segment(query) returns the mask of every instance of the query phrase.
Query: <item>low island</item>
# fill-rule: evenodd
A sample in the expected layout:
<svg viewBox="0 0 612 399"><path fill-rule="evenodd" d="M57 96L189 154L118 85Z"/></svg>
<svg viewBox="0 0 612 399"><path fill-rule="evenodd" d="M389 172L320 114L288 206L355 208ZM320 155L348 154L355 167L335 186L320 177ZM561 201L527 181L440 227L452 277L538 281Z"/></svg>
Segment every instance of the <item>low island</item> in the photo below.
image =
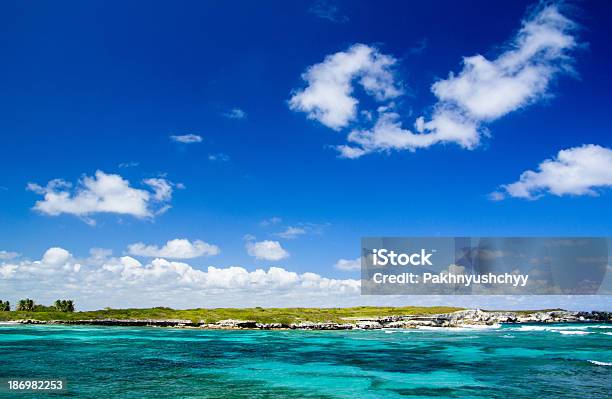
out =
<svg viewBox="0 0 612 399"><path fill-rule="evenodd" d="M603 311L580 312L558 309L511 311L496 311L447 307L361 307L339 308L228 308L175 310L170 308L160 307L141 309L108 309L93 311L73 311L59 310L52 307L44 307L38 310L0 311L0 322L6 322L26 324L46 324L167 327L215 329L267 329L318 330L354 330L392 328L426 328L481 327L494 326L504 323L582 323L587 322L610 323L612 319L612 313Z"/></svg>

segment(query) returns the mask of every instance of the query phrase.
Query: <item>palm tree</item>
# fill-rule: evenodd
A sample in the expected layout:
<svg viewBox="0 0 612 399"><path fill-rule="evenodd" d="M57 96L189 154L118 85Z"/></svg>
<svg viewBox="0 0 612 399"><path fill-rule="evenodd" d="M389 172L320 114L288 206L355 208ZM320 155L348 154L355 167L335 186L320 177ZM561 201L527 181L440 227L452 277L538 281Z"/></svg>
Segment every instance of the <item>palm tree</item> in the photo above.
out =
<svg viewBox="0 0 612 399"><path fill-rule="evenodd" d="M10 305L9 301L4 301L0 300L0 311L10 311Z"/></svg>
<svg viewBox="0 0 612 399"><path fill-rule="evenodd" d="M54 302L54 306L57 311L64 312L74 312L74 304L73 300L59 300L59 299Z"/></svg>
<svg viewBox="0 0 612 399"><path fill-rule="evenodd" d="M22 299L18 302L17 311L30 311L34 310L35 304L33 300L28 298L24 299Z"/></svg>

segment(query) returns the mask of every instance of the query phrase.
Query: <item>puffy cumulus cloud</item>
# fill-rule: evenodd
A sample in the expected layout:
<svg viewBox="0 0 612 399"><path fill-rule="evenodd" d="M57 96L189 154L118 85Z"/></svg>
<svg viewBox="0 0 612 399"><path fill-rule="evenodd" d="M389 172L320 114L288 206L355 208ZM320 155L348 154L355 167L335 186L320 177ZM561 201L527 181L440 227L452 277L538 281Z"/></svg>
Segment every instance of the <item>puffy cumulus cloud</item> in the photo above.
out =
<svg viewBox="0 0 612 399"><path fill-rule="evenodd" d="M248 255L252 256L259 260L276 261L288 258L289 254L281 245L278 241L265 240L263 241L254 241L254 237L248 237L247 239L246 248Z"/></svg>
<svg viewBox="0 0 612 399"><path fill-rule="evenodd" d="M275 234L277 236L284 239L295 239L302 235L306 234L307 232L305 228L299 227L289 226L284 230Z"/></svg>
<svg viewBox="0 0 612 399"><path fill-rule="evenodd" d="M52 247L45 252L42 259L42 263L49 265L60 265L65 264L71 258L71 254L66 250L62 248L58 247Z"/></svg>
<svg viewBox="0 0 612 399"><path fill-rule="evenodd" d="M361 268L361 260L360 258L352 259L345 259L343 258L338 260L334 266L337 269L345 271L351 271L360 270Z"/></svg>
<svg viewBox="0 0 612 399"><path fill-rule="evenodd" d="M450 266L449 264L447 271L449 274L458 275L465 274L466 270L467 269L463 266L460 266L455 264L451 264Z"/></svg>
<svg viewBox="0 0 612 399"><path fill-rule="evenodd" d="M501 191L497 191L491 194L490 198L494 200L501 200L507 195L513 197L529 199L534 199L538 198L547 192L556 196L571 195L598 195L597 189L612 187L612 149L590 144L559 151L555 158L543 161L538 167L537 171L524 171L517 182L501 186Z"/></svg>
<svg viewBox="0 0 612 399"><path fill-rule="evenodd" d="M64 249L59 247L51 247L43 255L41 260L33 261L27 261L15 262L14 260L0 261L0 278L7 279L22 279L26 275L32 275L37 274L39 278L48 278L56 274L72 274L81 271L81 264L74 259L71 253Z"/></svg>
<svg viewBox="0 0 612 399"><path fill-rule="evenodd" d="M168 241L164 246L160 247L153 245L147 245L141 242L129 245L127 251L131 255L137 256L154 257L177 259L188 259L203 256L211 256L218 255L220 251L219 247L205 242L201 240L196 240L192 242L187 239L174 239Z"/></svg>
<svg viewBox="0 0 612 399"><path fill-rule="evenodd" d="M27 189L44 196L44 199L37 201L33 209L41 213L52 216L57 216L63 214L72 214L80 217L88 223L95 224L94 220L89 216L99 213L110 213L126 215L131 215L138 218L152 217L168 209L168 202L172 195L172 183L162 178L145 179L144 183L152 189L152 191L132 187L129 181L116 174L107 174L99 170L92 177L86 176L78 183L77 187L73 189L72 184L60 179L51 180L44 187L34 183L28 183Z"/></svg>
<svg viewBox="0 0 612 399"><path fill-rule="evenodd" d="M200 135L192 134L187 134L183 135L171 135L170 138L172 141L185 144L199 143L203 141L202 137Z"/></svg>
<svg viewBox="0 0 612 399"><path fill-rule="evenodd" d="M433 105L430 117L417 117L413 127L404 127L397 105L390 101L401 94L389 68L397 62L392 56L376 53L377 59L385 60L375 74L374 85L364 84L365 90L379 101L389 100L375 112L362 110L370 124L355 123L350 128L346 143L336 147L341 157L355 159L369 153L407 150L412 151L438 144L454 143L465 149L471 150L478 146L483 136L488 134L485 124L531 104L548 95L550 84L559 73L571 71L571 53L578 45L575 35L576 25L559 11L559 5L548 3L541 6L522 21L522 27L502 52L492 60L479 54L464 58L462 70L434 83L431 88L438 101ZM367 49L374 50L364 45L355 45L347 51L328 56L323 63L311 66L303 76L309 83L307 89L297 93L290 101L291 109L308 112L308 116L336 130L349 126L355 119L358 101L352 94L352 80L360 73L362 65L370 65Z"/></svg>
<svg viewBox="0 0 612 399"><path fill-rule="evenodd" d="M330 279L314 273L297 273L276 267L251 271L239 266L198 268L186 263L155 259L148 263L142 263L130 256L112 257L110 250L94 249L88 258L78 259L71 255L67 257L60 248L44 254L41 260L14 259L0 261L0 289L3 299L15 304L20 298L29 297L35 299L37 303L49 304L59 298L75 299L77 310L93 310L109 306L115 308L166 306L175 308L220 307L316 307L343 306L407 306L451 306L494 309L563 308L574 310L611 310L609 301L600 296L514 296L467 296L409 295L360 296L360 281L355 279Z"/></svg>
<svg viewBox="0 0 612 399"><path fill-rule="evenodd" d="M393 57L380 53L376 48L362 44L355 44L347 50L327 56L323 62L310 66L302 76L307 83L307 87L301 90L296 91L289 101L289 105L292 110L306 112L309 119L314 119L328 127L337 130L347 126L356 117L358 100L353 95L355 82L378 101L384 101L398 96L403 92L395 80L392 68L397 62Z"/></svg>
<svg viewBox="0 0 612 399"><path fill-rule="evenodd" d="M105 250L95 250L89 258L77 260L66 250L59 248L50 248L39 261L0 262L0 291L13 301L26 296L35 298L39 303L50 303L58 298L73 298L80 310L101 308L107 306L117 307L170 306L182 308L216 306L245 306L266 304L280 306L288 301L295 305L306 305L309 298L347 296L353 297L359 294L359 281L350 279L341 280L326 278L314 273L296 273L277 267L249 271L243 267L235 266L222 268L210 266L201 270L186 263L157 258L145 264L129 256L113 257Z"/></svg>

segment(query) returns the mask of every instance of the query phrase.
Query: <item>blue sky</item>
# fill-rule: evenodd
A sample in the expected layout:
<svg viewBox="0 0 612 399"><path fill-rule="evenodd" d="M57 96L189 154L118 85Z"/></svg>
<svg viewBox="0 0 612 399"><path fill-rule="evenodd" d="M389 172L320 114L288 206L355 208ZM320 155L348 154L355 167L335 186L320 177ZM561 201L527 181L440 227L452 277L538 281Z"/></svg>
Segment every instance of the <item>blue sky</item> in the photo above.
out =
<svg viewBox="0 0 612 399"><path fill-rule="evenodd" d="M161 2L91 2L7 2L0 9L1 38L5 61L0 66L0 250L21 254L16 259L40 259L49 247L66 248L75 260L87 257L91 248L107 248L117 257L127 255L130 243L160 246L173 239L201 240L220 249L219 254L188 259L193 268L240 266L250 271L275 265L296 273L311 272L334 279L358 279L358 271L346 271L333 267L339 259L356 259L361 236L566 236L611 236L612 215L609 173L585 187L560 189L551 180L563 175L542 176L548 182L529 199L503 192L503 200L492 200L490 194L506 190L500 186L517 182L521 174L566 150L592 144L601 160L606 170L612 140L609 124L612 84L606 75L612 68L610 49L612 5L606 2L578 2L560 7L561 13L578 24L568 33L577 43L551 62L544 88L499 117L477 119L480 139L471 149L450 141L416 149L377 147L357 159L342 158L335 147L348 144L349 131L371 129L373 125L357 118L336 131L289 104L290 99L309 85L301 76L310 67L359 43L393 60L387 72L402 93L381 103L352 80L351 96L359 101L357 112L390 105L405 128L411 128L418 116L433 118L441 99L432 92L432 83L462 74L462 58L480 54L492 61L508 50L522 23L537 11L533 2L510 1L430 2L183 2L171 5ZM133 189L155 194L145 179L161 179L172 187L172 194L155 205L153 212L172 206L160 214L141 217L119 212L63 213L55 215L34 208L53 178L74 184L98 171L123 177ZM258 259L244 246L267 241L276 242L289 256L282 259ZM201 142L180 143L170 137L192 134L201 137ZM305 232L292 240L277 235L290 227ZM262 220L282 219L264 226Z"/></svg>

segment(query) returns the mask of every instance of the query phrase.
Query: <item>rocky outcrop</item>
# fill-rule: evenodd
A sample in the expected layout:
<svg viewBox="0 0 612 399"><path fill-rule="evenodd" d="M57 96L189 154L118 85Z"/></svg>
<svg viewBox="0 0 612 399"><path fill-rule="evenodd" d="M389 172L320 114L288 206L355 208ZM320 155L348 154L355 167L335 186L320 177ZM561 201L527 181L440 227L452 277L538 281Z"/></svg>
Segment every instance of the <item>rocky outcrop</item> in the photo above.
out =
<svg viewBox="0 0 612 399"><path fill-rule="evenodd" d="M331 322L301 322L299 323L290 325L289 328L299 330L341 330L352 329L355 325L348 323L344 324L340 324Z"/></svg>
<svg viewBox="0 0 612 399"><path fill-rule="evenodd" d="M366 321L361 321L357 322L355 326L356 328L369 330L374 329L379 329L383 328L384 322L380 321L364 320Z"/></svg>
<svg viewBox="0 0 612 399"><path fill-rule="evenodd" d="M256 328L261 329L284 329L289 328L289 326L285 324L279 323L257 323L256 326Z"/></svg>
<svg viewBox="0 0 612 399"><path fill-rule="evenodd" d="M355 329L368 330L386 328L452 327L479 326L493 326L508 323L561 323L584 322L611 322L611 312L574 312L562 310L527 312L497 311L486 311L478 309L469 309L450 313L423 316L415 315L409 315L405 316L399 315L379 317L346 318L347 323L321 322L301 322L286 326L279 323L262 324L246 321L241 325L234 323L225 323L228 327L241 328L253 328L266 329L287 328L295 330L346 330ZM225 321L216 323L216 325L223 324Z"/></svg>
<svg viewBox="0 0 612 399"><path fill-rule="evenodd" d="M612 322L612 312L598 311L593 311L591 312L577 312L577 316L580 320L584 320L608 323Z"/></svg>
<svg viewBox="0 0 612 399"><path fill-rule="evenodd" d="M257 326L257 322L253 320L244 320L229 319L225 320L221 320L214 324L221 327L234 328L256 328Z"/></svg>
<svg viewBox="0 0 612 399"><path fill-rule="evenodd" d="M395 328L407 328L423 326L434 327L452 327L493 325L507 323L561 323L584 322L610 322L610 312L574 312L562 310L527 312L495 311L485 311L478 309L470 309L446 314L440 314L429 316L406 316L395 322L391 323L385 323L384 327L398 326Z"/></svg>

